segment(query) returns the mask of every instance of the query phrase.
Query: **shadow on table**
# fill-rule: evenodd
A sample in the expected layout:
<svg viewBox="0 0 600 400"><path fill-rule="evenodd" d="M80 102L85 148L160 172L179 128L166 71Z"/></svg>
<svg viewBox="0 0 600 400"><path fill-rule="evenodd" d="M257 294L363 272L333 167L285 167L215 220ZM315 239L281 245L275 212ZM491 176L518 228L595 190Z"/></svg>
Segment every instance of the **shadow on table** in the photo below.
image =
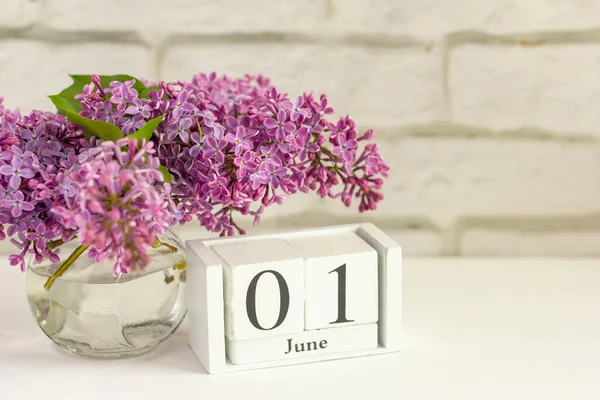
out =
<svg viewBox="0 0 600 400"><path fill-rule="evenodd" d="M157 350L138 358L130 360L150 361L157 364L174 369L181 370L194 373L207 374L207 372L195 355L189 345L188 338L188 333L185 331L179 331L160 346Z"/></svg>
<svg viewBox="0 0 600 400"><path fill-rule="evenodd" d="M33 365L54 368L81 366L85 365L98 370L113 370L111 364L115 367L126 365L136 366L131 371L142 372L152 370L159 370L164 373L169 373L169 369L176 373L186 372L200 374L208 374L205 370L189 346L187 332L182 330L160 345L157 350L143 356L126 359L92 359L74 354L56 345L40 332L32 335L23 336L3 334L0 343L0 367L7 363L4 367L9 367L13 370L28 369Z"/></svg>

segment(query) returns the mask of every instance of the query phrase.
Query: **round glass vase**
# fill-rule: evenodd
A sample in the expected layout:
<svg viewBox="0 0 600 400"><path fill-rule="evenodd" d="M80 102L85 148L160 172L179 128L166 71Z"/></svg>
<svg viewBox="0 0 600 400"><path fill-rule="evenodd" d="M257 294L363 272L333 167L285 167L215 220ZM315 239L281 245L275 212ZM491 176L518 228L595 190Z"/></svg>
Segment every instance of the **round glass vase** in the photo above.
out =
<svg viewBox="0 0 600 400"><path fill-rule="evenodd" d="M113 276L114 260L107 259L97 263L84 252L47 291L44 286L61 264L42 263L36 265L30 260L27 273L27 295L31 311L40 328L56 344L76 354L97 358L118 358L139 356L153 350L174 333L186 315L185 290L186 276L184 250L181 242L173 232L169 231L164 237L159 237L159 246L147 248L152 261L141 271L133 271L126 275ZM61 245L61 255L63 260L77 248L78 243Z"/></svg>

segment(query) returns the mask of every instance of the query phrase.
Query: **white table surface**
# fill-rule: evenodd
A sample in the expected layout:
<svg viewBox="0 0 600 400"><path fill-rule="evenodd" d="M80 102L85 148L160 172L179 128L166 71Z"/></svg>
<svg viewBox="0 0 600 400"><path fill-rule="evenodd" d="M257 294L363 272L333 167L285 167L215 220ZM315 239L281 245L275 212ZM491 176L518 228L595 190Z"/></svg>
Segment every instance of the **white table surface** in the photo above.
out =
<svg viewBox="0 0 600 400"><path fill-rule="evenodd" d="M34 323L25 300L24 276L0 257L0 399L31 399L42 395L46 399L183 399L187 395L197 399L433 399L437 400L458 399L600 399L600 260L548 259L406 259L404 269L404 349L401 353L221 375L207 375L187 344L187 334L185 325L156 352L137 359L114 361L89 360L67 354L48 340Z"/></svg>

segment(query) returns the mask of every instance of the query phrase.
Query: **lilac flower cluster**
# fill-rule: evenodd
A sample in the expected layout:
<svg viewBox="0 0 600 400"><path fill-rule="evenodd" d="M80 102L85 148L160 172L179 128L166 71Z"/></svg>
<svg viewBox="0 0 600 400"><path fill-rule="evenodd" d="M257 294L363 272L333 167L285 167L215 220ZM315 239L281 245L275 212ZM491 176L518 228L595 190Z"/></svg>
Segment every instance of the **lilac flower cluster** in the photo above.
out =
<svg viewBox="0 0 600 400"><path fill-rule="evenodd" d="M107 141L82 153L79 157L79 165L75 165L67 171L58 174L56 181L64 201L62 206L54 207L52 211L59 216L62 224L77 231L83 246L92 246L88 254L98 262L107 257L115 259L114 274L126 273L137 268L143 268L149 261L147 248L156 244L158 235L163 235L166 228L171 225L173 204L169 191L169 185L161 185L162 175L158 171L159 161L153 156L155 152L153 143L143 143L138 150L137 139L121 139L115 143Z"/></svg>
<svg viewBox="0 0 600 400"><path fill-rule="evenodd" d="M10 263L25 269L25 254L32 253L37 261L49 258L55 262L59 261L59 249L54 247L54 243L70 241L76 232L60 223L52 212L53 208L62 203L57 191L57 175L77 163L77 154L83 149L89 146L80 129L59 115L35 111L28 115L21 115L19 110L12 111L4 108L0 98L0 146L2 151L0 157L0 240L11 236L11 242L21 251L10 256Z"/></svg>
<svg viewBox="0 0 600 400"><path fill-rule="evenodd" d="M196 219L209 230L228 235L245 232L234 220L234 213L253 216L257 224L266 206L283 203L293 193L314 191L322 197L339 198L347 207L357 198L359 211L373 210L383 197L380 191L388 170L376 144L369 142L374 136L372 129L360 134L349 115L332 122L328 119L334 112L324 94L319 97L306 93L293 99L280 92L263 76L246 76L237 80L214 74L197 74L190 82L143 82L146 89L141 94L139 82L133 80L106 82L96 75L70 101L76 101L80 119L99 120L115 125L125 137L115 143L94 137L86 139L81 128L60 115L35 111L28 115L5 109L0 103L0 241L8 236L20 251L10 257L11 264L24 268L26 254L33 254L37 262L47 259L58 263L60 245L77 237L88 250L88 255L98 260L108 257L115 260L115 274L143 267L148 262L147 247L154 245L167 226L187 223ZM126 139L150 121L162 117L160 124L142 140ZM172 184L164 182L158 167L165 167L172 179Z"/></svg>
<svg viewBox="0 0 600 400"><path fill-rule="evenodd" d="M317 99L313 94L303 94L292 101L261 76L246 76L240 79L199 74L189 82L160 83L144 98L133 88L134 82L114 82L107 88L102 88L97 77L79 96L85 117L115 123L126 135L144 125L148 120L164 115L164 119L151 139L156 145L158 158L173 176L172 195L178 205L175 215L180 224L187 223L195 217L208 229L226 235L245 232L234 221L233 212L254 215L257 223L265 206L283 202L286 197L297 192L315 191L322 197L340 198L346 206L351 206L353 196L359 198L359 211L373 210L382 198L380 190L388 169L375 144L371 143L360 149L360 143L371 139L374 135L371 129L360 135L351 117L340 118L335 124L325 118L334 112L324 95Z"/></svg>

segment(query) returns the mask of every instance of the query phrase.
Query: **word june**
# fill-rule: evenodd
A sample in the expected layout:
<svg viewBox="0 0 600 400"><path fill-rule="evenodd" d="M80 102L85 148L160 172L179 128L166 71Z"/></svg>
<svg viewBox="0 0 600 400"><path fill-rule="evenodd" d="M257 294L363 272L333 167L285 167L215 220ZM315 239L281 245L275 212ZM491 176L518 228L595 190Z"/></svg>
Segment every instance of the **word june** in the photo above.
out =
<svg viewBox="0 0 600 400"><path fill-rule="evenodd" d="M317 341L313 341L305 343L294 343L292 347L292 338L287 339L287 351L283 354L289 354L293 349L296 353L321 349L326 349L328 344L327 340L321 340L317 346Z"/></svg>

